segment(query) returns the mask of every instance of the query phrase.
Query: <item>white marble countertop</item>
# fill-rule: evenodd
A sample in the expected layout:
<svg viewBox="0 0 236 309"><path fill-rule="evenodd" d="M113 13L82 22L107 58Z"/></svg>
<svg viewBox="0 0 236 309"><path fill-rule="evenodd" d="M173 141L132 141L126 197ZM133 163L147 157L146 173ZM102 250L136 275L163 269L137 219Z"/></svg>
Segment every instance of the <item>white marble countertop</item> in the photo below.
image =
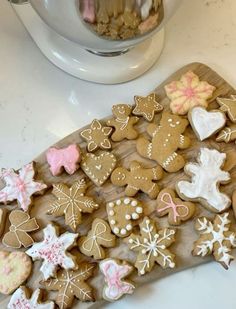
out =
<svg viewBox="0 0 236 309"><path fill-rule="evenodd" d="M41 53L17 18L6 0L1 0L0 5L0 151L0 166L17 168L31 160L53 143L88 123L94 118L99 118L109 114L111 106L118 102L131 102L133 94L141 94L145 95L176 70L187 63L195 61L202 62L209 65L218 72L236 88L236 22L235 18L236 6L236 0L184 0L182 6L166 28L166 44L162 55L157 64L144 76L126 84L112 86L98 85L82 81L72 77L63 72L50 63ZM107 307L114 309L120 308L124 309L134 307L143 309L146 305L150 308L173 309L179 308L184 309L210 308L218 309L223 307L228 309L235 308L236 304L235 290L236 262L232 262L230 269L226 272L218 263L212 263L182 272L137 290L134 296L128 297Z"/></svg>

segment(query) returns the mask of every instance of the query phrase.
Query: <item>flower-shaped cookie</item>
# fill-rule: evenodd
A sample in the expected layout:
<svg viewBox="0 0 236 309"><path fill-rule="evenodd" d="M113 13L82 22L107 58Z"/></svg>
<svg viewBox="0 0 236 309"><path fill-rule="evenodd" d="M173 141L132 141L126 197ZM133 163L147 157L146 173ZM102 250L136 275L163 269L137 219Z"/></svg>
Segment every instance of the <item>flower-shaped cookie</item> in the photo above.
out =
<svg viewBox="0 0 236 309"><path fill-rule="evenodd" d="M82 138L86 141L87 141L87 148L89 152L92 152L99 148L102 149L110 149L111 147L111 143L109 139L109 137L112 131L111 127L102 126L102 124L96 119L94 119L90 125L90 128L83 130L80 134Z"/></svg>
<svg viewBox="0 0 236 309"><path fill-rule="evenodd" d="M34 241L30 235L27 233L37 230L39 227L35 218L30 218L30 216L26 213L20 210L15 210L10 213L9 218L11 225L8 232L5 234L2 241L4 245L14 248L19 248L23 245L26 248L30 246L34 243Z"/></svg>
<svg viewBox="0 0 236 309"><path fill-rule="evenodd" d="M170 105L171 111L175 114L183 115L187 113L192 107L196 106L200 106L207 107L208 105L207 100L211 98L216 88L205 81L200 81L198 76L191 71L189 71L181 77L180 81L174 81L169 84L165 86L165 90L168 97L171 100Z"/></svg>
<svg viewBox="0 0 236 309"><path fill-rule="evenodd" d="M94 202L93 198L85 196L85 194L87 187L85 180L81 179L73 184L70 188L63 184L59 184L53 185L53 194L58 200L54 201L48 210L47 213L52 215L56 217L61 216L65 216L65 223L70 226L70 228L75 232L77 227L81 222L81 213L91 213L100 206Z"/></svg>
<svg viewBox="0 0 236 309"><path fill-rule="evenodd" d="M143 221L140 225L140 231L141 235L132 234L127 238L125 240L131 250L138 252L138 255L135 263L135 267L137 268L140 275L143 275L147 272L151 271L155 263L161 265L164 269L168 267L173 268L175 267L174 258L175 256L167 249L175 240L174 236L176 230L167 228L162 229L157 232L155 222L147 217L145 217Z"/></svg>
<svg viewBox="0 0 236 309"><path fill-rule="evenodd" d="M48 187L44 184L39 182L35 182L33 178L35 173L33 163L30 163L21 168L17 174L13 169L2 169L0 172L0 178L4 181L6 185L0 192L0 203L4 203L11 202L17 200L21 208L25 211L27 211L31 203L31 196L36 193L38 193Z"/></svg>
<svg viewBox="0 0 236 309"><path fill-rule="evenodd" d="M65 269L75 269L77 266L75 261L75 257L68 253L66 251L74 246L77 238L79 234L69 233L67 232L59 236L58 235L58 228L49 223L43 231L44 233L44 238L42 242L35 243L31 248L25 252L35 261L36 260L43 259L44 261L40 269L43 274L45 280L56 274L55 273L58 266L59 266Z"/></svg>

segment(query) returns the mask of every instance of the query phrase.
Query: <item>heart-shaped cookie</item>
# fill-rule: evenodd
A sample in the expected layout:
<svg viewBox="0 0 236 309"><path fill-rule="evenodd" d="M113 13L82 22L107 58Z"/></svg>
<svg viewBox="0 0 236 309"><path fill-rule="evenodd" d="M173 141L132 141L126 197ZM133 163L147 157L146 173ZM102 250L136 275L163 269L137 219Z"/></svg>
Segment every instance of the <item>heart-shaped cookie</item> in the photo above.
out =
<svg viewBox="0 0 236 309"><path fill-rule="evenodd" d="M202 141L211 136L217 132L223 127L224 127L226 122L226 118L224 113L218 110L209 111L209 113L205 108L197 106L191 109L188 114L188 118L191 124L193 130L200 141Z"/></svg>
<svg viewBox="0 0 236 309"><path fill-rule="evenodd" d="M84 172L91 180L95 185L100 186L108 179L111 173L114 169L117 161L115 157L112 153L106 152L102 152L102 153L98 155L88 153L82 157L81 167Z"/></svg>
<svg viewBox="0 0 236 309"><path fill-rule="evenodd" d="M132 231L133 227L133 220L137 220L143 216L143 208L141 203L137 200L133 198L129 198L125 197L116 200L107 204L107 208L108 220L113 233L119 237L126 237L130 235Z"/></svg>
<svg viewBox="0 0 236 309"><path fill-rule="evenodd" d="M31 272L32 264L31 259L23 252L14 252L0 251L0 293L8 295L18 288L29 276Z"/></svg>

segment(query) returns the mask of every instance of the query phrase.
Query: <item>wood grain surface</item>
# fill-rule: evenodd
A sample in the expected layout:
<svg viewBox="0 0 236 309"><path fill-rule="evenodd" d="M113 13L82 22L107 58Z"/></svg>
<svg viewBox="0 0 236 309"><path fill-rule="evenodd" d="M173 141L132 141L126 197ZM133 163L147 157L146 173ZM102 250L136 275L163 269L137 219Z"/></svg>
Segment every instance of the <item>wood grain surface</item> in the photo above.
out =
<svg viewBox="0 0 236 309"><path fill-rule="evenodd" d="M138 276L136 270L131 278L137 286L156 280L174 273L212 260L211 256L207 258L192 257L191 253L193 242L199 237L194 230L194 221L189 221L177 227L176 242L171 248L171 251L176 254L176 263L177 267L174 269L163 270L160 266L156 265L150 273L143 276ZM74 181L86 176L79 169L72 177L64 173L58 177L53 177L49 171L44 152L34 160L36 162L37 178L45 182L49 187L46 193L42 196L35 197L33 205L30 212L31 216L35 216L39 223L41 230L49 221L56 222L61 228L61 232L70 230L64 223L64 218L56 218L46 215L46 210L48 206L54 199L51 193L51 188L52 184L62 182L71 185ZM168 111L169 101L165 94L164 85L174 80L179 80L182 74L189 70L191 70L198 75L201 80L205 80L217 88L209 106L210 109L219 108L215 100L217 96L228 96L236 93L234 89L216 73L208 67L199 63L193 63L184 67L172 75L163 83L155 89L157 95L160 103L164 105ZM206 141L202 142L198 141L190 127L186 131L186 135L190 137L193 144L189 149L178 151L185 157L186 161L195 161L200 148L204 146L218 150L227 153L227 160L224 169L230 170L232 180L228 185L221 186L221 190L232 196L232 192L236 187L236 168L234 167L236 162L235 144L216 143L214 136ZM78 231L81 235L85 234L90 229L92 220L97 217L106 218L105 203L124 195L124 189L113 186L108 180L102 187L95 187L91 181L89 181L88 195L92 195L101 207L92 214L83 214L83 223L79 226ZM147 167L151 167L155 166L155 162L140 157L136 151L136 140L113 143L113 152L118 160L118 166L122 166L129 167L130 161L137 160L144 163ZM106 302L102 300L102 294L103 278L97 269L95 273L95 277L88 282L94 287L94 291L97 301L93 303L85 303L75 300L73 308L102 308ZM144 203L145 209L145 214L155 218L159 227L163 227L168 226L166 217L157 219L155 215L156 200L150 200L146 195L141 193L135 196ZM130 251L120 238L117 247L107 251L107 256L124 259L134 264L136 254ZM64 147L71 143L78 143L84 152L86 151L86 145L82 140L80 136L80 129L57 143L53 146ZM159 183L161 188L168 187L174 187L177 181L186 177L182 171L176 173L170 174L165 173L164 177ZM42 274L38 271L42 262L38 261L34 263L32 275L26 283L27 286L33 289L40 287L39 281L42 280ZM205 215L211 218L215 215L210 213L197 204L196 216ZM137 127L140 133L146 135L146 127L148 123L141 119ZM0 295L0 308L7 308L9 297ZM42 239L42 230L32 235L37 242ZM85 259L76 248L71 251L78 256L78 261ZM46 297L54 298L56 293L46 293ZM18 206L14 204L6 207L11 210ZM158 122L160 118L160 114L155 116L154 122ZM5 232L8 230L9 222L6 223ZM133 102L133 98L130 98L129 104ZM6 249L2 244L1 249ZM232 219L232 211L230 213Z"/></svg>

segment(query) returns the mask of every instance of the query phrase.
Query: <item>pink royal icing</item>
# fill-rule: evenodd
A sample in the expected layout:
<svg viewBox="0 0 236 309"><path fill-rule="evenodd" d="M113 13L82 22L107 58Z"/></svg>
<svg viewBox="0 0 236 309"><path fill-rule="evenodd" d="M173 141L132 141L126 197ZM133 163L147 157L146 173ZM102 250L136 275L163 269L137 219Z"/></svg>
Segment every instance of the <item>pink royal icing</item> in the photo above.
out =
<svg viewBox="0 0 236 309"><path fill-rule="evenodd" d="M45 184L34 181L34 177L35 171L34 173L33 163L25 165L17 174L13 169L2 169L0 172L0 178L4 181L6 185L0 192L0 203L5 203L17 200L21 208L25 211L27 211L31 203L31 197L34 193L39 192L47 187Z"/></svg>
<svg viewBox="0 0 236 309"><path fill-rule="evenodd" d="M65 148L59 149L53 147L48 150L46 154L47 161L50 166L50 170L53 176L57 176L58 175L62 172L62 167L63 169L63 166L67 173L71 175L75 173L75 172L78 168L78 163L80 162L81 158L80 150L78 146L76 144L72 144Z"/></svg>
<svg viewBox="0 0 236 309"><path fill-rule="evenodd" d="M82 0L80 2L82 6L82 15L84 20L91 23L94 23L96 18L95 13L95 5L94 0Z"/></svg>

